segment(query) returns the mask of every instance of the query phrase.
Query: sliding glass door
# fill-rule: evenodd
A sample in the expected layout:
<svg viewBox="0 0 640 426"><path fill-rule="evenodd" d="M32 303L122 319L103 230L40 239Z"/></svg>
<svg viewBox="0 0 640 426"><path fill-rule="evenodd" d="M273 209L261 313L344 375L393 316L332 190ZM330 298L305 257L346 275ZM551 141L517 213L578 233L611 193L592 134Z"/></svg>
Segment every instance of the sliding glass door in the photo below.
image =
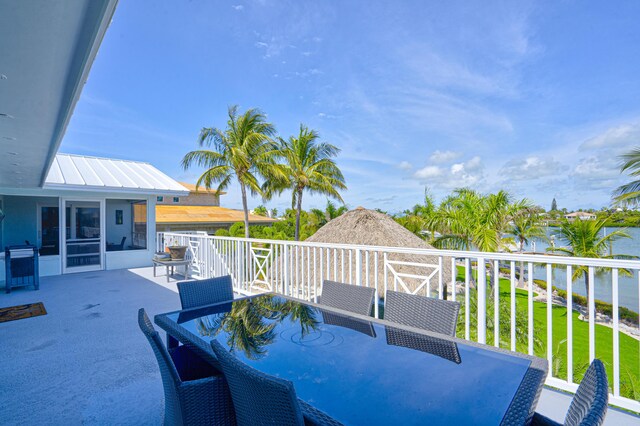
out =
<svg viewBox="0 0 640 426"><path fill-rule="evenodd" d="M87 271L103 269L103 206L101 201L79 201L65 200L65 260L65 272Z"/></svg>

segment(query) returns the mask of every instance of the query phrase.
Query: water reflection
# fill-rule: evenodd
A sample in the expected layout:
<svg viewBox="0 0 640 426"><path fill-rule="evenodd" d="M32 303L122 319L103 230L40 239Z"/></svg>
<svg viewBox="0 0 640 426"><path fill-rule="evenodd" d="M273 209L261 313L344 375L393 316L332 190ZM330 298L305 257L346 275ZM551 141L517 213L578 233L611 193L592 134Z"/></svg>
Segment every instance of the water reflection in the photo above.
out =
<svg viewBox="0 0 640 426"><path fill-rule="evenodd" d="M304 336L317 329L319 322L316 318L316 310L310 306L268 295L259 297L234 301L225 312L219 314L203 316L196 320L196 326L200 336L217 337L223 332L226 336L226 342L231 351L242 351L248 359L259 359L267 354L267 346L274 342L277 334L273 331L277 325L287 319L291 322L300 326L301 334Z"/></svg>

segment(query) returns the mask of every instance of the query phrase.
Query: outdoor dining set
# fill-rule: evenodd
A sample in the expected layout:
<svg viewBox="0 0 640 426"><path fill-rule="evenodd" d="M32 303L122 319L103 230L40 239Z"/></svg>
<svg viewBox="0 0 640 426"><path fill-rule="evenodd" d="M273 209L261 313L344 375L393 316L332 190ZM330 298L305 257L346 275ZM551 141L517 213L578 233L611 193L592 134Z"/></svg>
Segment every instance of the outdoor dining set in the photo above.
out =
<svg viewBox="0 0 640 426"><path fill-rule="evenodd" d="M457 302L387 290L384 300L384 320L371 317L376 289L324 280L321 295L313 303L269 293L243 297L234 295L231 276L202 280L190 280L177 283L183 310L154 316L154 322L167 333L166 345L142 308L138 315L139 325L151 345L159 365L164 387L165 407L165 424L204 425L340 425L399 424L552 425L559 424L535 411L549 368L546 360L456 338L455 334L460 306ZM603 423L608 404L608 384L604 364L594 358L573 398L565 419L566 425L599 425Z"/></svg>

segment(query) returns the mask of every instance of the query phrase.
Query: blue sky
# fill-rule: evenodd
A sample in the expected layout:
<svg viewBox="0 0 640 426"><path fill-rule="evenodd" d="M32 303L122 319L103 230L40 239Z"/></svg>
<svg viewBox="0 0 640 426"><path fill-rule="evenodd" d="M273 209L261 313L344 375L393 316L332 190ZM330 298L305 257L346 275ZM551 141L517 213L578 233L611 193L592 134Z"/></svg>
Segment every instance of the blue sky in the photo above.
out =
<svg viewBox="0 0 640 426"><path fill-rule="evenodd" d="M317 130L323 139L343 149L338 159L350 189L343 196L349 207L362 206L396 212L421 201L426 184L438 200L455 187L469 186L484 192L506 189L518 197L527 197L548 209L554 196L561 208L599 208L609 203L611 190L626 179L619 174L617 155L640 144L640 25L640 1L587 2L571 1L530 2L447 2L239 1L134 1L120 1L62 144L62 152L148 161L178 180L195 181L199 170L182 171L178 162L186 152L195 148L198 132L202 126L224 127L228 105L237 104L242 108L260 107L284 137L296 132L301 122ZM239 189L233 186L222 200L224 206L240 208ZM324 206L326 198L305 196L304 208ZM281 209L291 204L288 194L266 204ZM252 199L251 208L262 202Z"/></svg>

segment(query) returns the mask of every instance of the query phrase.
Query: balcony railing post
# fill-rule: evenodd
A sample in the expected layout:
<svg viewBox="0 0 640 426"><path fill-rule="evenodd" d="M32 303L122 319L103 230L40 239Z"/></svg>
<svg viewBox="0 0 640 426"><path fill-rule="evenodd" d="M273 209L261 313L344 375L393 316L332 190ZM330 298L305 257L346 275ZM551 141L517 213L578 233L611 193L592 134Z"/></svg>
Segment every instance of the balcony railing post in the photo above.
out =
<svg viewBox="0 0 640 426"><path fill-rule="evenodd" d="M356 269L355 273L356 283L354 283L358 286L362 286L362 276L361 278L362 270L362 258L361 251L360 249L356 249L355 256L356 254Z"/></svg>
<svg viewBox="0 0 640 426"><path fill-rule="evenodd" d="M283 256L284 260L283 265L283 273L282 294L287 295L287 291L289 280L289 254L288 245L284 243L283 248Z"/></svg>
<svg viewBox="0 0 640 426"><path fill-rule="evenodd" d="M483 344L486 343L486 291L487 293L486 284L486 267L484 258L478 258L478 268L477 291L478 298L477 301L478 342Z"/></svg>

